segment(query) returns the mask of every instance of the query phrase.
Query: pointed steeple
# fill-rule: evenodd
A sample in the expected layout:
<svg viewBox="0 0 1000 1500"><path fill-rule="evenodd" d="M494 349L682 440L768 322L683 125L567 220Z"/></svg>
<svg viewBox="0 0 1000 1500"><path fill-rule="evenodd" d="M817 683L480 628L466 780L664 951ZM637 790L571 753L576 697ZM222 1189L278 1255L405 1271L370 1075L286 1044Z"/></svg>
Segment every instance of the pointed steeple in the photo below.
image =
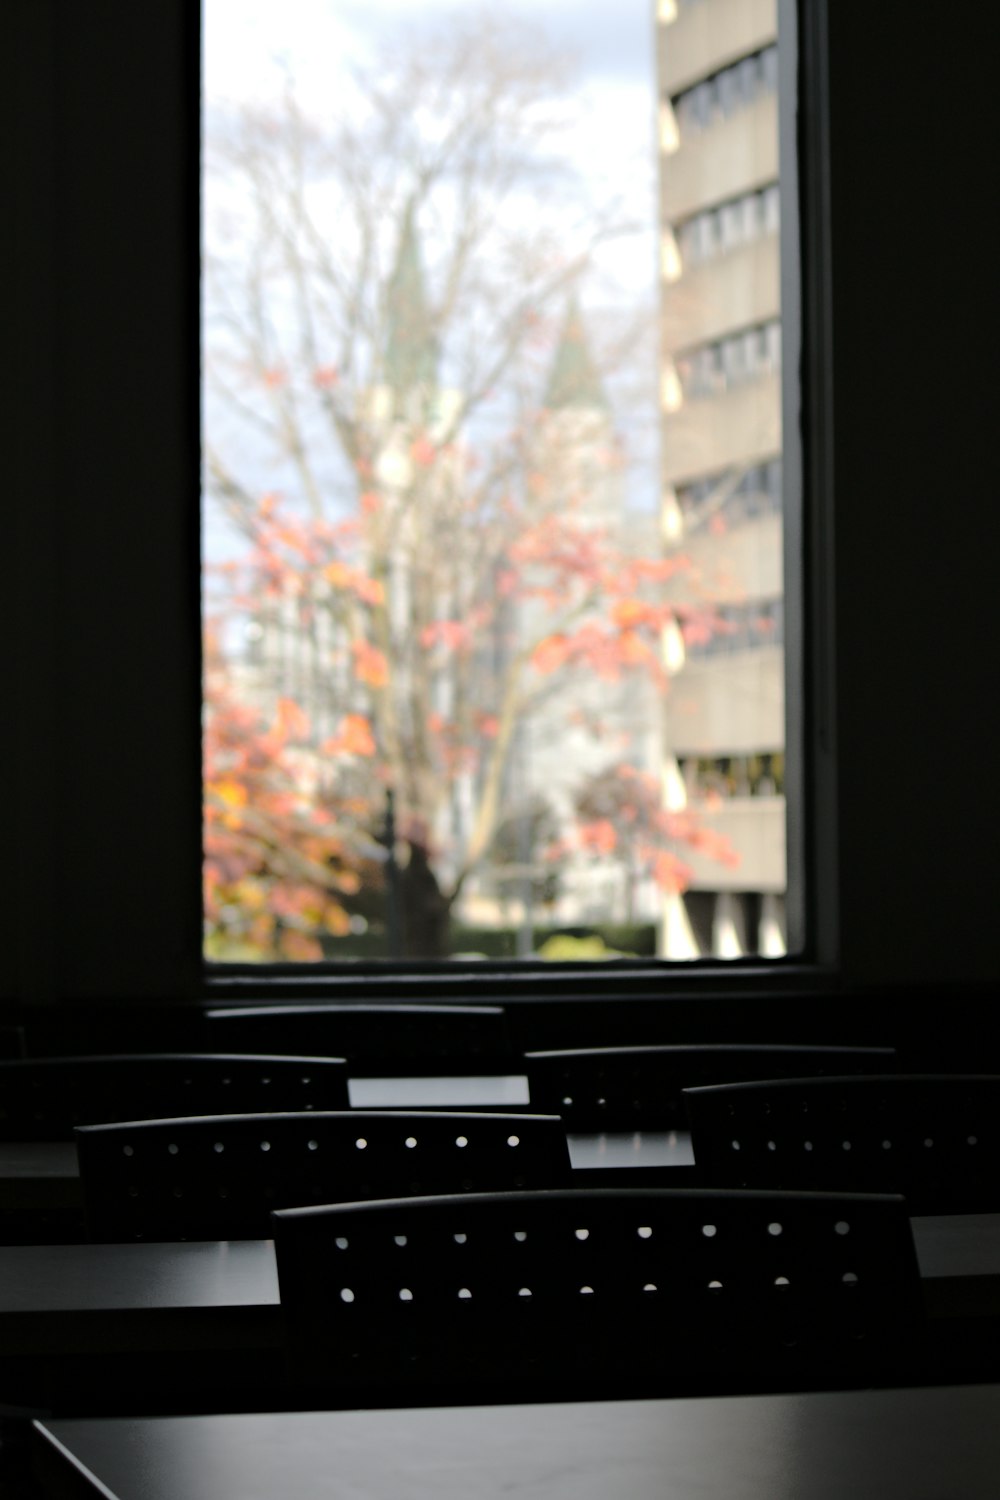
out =
<svg viewBox="0 0 1000 1500"><path fill-rule="evenodd" d="M437 383L437 353L415 223L414 205L411 199L404 211L396 260L387 289L388 334L385 355L386 384L395 396L397 410L412 402L413 397L422 394L425 399L435 392Z"/></svg>
<svg viewBox="0 0 1000 1500"><path fill-rule="evenodd" d="M579 304L575 292L570 297L543 404L550 411L571 408L608 411L608 402L591 353Z"/></svg>

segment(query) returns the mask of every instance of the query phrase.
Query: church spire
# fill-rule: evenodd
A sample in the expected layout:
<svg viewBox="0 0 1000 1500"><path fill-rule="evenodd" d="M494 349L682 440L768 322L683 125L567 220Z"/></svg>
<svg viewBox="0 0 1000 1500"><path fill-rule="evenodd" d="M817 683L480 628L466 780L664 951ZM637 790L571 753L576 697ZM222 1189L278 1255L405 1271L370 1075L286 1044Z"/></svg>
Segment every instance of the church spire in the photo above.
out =
<svg viewBox="0 0 1000 1500"><path fill-rule="evenodd" d="M569 408L608 411L608 402L589 345L578 300L574 291L570 297L543 404L547 410L554 411Z"/></svg>
<svg viewBox="0 0 1000 1500"><path fill-rule="evenodd" d="M412 199L406 205L402 221L396 260L387 288L387 313L388 329L385 356L386 383L394 396L397 410L411 403L415 395L429 396L437 390L437 351L415 223L414 205Z"/></svg>

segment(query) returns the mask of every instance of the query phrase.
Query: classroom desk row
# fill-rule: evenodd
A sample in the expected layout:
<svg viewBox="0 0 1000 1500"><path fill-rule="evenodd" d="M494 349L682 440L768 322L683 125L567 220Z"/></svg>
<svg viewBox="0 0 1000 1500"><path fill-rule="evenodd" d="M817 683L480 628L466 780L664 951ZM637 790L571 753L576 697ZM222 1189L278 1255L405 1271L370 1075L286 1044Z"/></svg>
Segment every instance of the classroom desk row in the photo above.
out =
<svg viewBox="0 0 1000 1500"><path fill-rule="evenodd" d="M5 1350L29 1350L35 1340L50 1348L78 1315L81 1337L87 1337L85 1315L107 1313L134 1347L152 1347L161 1332L159 1315L170 1311L172 1339L184 1324L192 1347L211 1347L226 1336L224 1326L239 1310L241 1342L248 1331L258 1347L277 1347L281 1343L278 1284L272 1240L255 1240L87 1245L0 1246L0 1329ZM928 1316L1000 1316L1000 1214L912 1217L911 1222ZM94 1325L97 1341L106 1334Z"/></svg>
<svg viewBox="0 0 1000 1500"><path fill-rule="evenodd" d="M273 1243L269 1240L240 1241L0 1247L0 1400L62 1413L101 1415L156 1410L165 1392L182 1393L191 1410L213 1410L221 1397L231 1411L287 1405L288 1391L284 1361L285 1337ZM914 1370L915 1384L943 1378L993 1378L1000 1304L1000 1214L910 1219L922 1281L930 1363ZM344 1370L344 1398L333 1403L352 1405L349 1369ZM725 1383L712 1380L709 1389L733 1389Z"/></svg>
<svg viewBox="0 0 1000 1500"><path fill-rule="evenodd" d="M19 1211L48 1220L65 1231L60 1237L81 1235L83 1205L75 1143L55 1141L0 1142L0 1189L7 1212L15 1219ZM588 1185L624 1185L623 1171L636 1168L636 1179L651 1185L682 1185L695 1166L690 1133L682 1130L658 1131L598 1133L566 1133L571 1167L588 1172ZM528 1104L528 1083L524 1075L486 1076L351 1079L349 1089L351 1107L360 1109L479 1108L505 1109Z"/></svg>

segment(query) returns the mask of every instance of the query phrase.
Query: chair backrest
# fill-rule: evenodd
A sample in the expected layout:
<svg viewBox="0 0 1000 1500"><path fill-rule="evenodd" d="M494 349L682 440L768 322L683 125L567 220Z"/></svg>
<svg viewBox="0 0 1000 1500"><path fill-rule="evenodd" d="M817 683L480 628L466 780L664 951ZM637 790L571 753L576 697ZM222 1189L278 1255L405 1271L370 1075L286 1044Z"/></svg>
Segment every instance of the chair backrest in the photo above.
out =
<svg viewBox="0 0 1000 1500"><path fill-rule="evenodd" d="M273 1215L279 1279L294 1375L307 1384L375 1388L388 1397L435 1389L517 1399L532 1391L655 1391L675 1379L679 1370L772 1372L821 1355L827 1371L866 1334L911 1328L918 1317L919 1277L908 1219L901 1198L674 1190L575 1190L414 1199L278 1212Z"/></svg>
<svg viewBox="0 0 1000 1500"><path fill-rule="evenodd" d="M418 1194L559 1186L569 1180L570 1164L563 1125L557 1116L421 1111L359 1111L234 1115L82 1127L76 1131L89 1237L112 1241L267 1237L270 1233L269 1213L273 1208Z"/></svg>
<svg viewBox="0 0 1000 1500"><path fill-rule="evenodd" d="M511 1056L506 1013L503 1006L428 1004L342 1004L213 1008L205 1013L211 1044L238 1051L333 1053L370 1069L405 1062L407 1071L447 1072L460 1064L466 1072L489 1071L492 1065L503 1066Z"/></svg>
<svg viewBox="0 0 1000 1500"><path fill-rule="evenodd" d="M687 1085L734 1082L747 1079L888 1071L895 1056L893 1048L840 1046L760 1044L686 1044L598 1048L529 1052L524 1057L529 1080L531 1108L562 1114L568 1128L585 1131L672 1127L686 1124L680 1093Z"/></svg>
<svg viewBox="0 0 1000 1500"><path fill-rule="evenodd" d="M684 1093L700 1181L728 1186L833 1189L904 1193L911 1212L985 1211L1000 1209L1000 1076L919 1075L785 1079L690 1089Z"/></svg>
<svg viewBox="0 0 1000 1500"><path fill-rule="evenodd" d="M0 1062L0 1139L70 1139L77 1124L161 1117L272 1110L339 1109L348 1105L346 1063L341 1058L190 1054L127 1054L110 1056L43 1058Z"/></svg>

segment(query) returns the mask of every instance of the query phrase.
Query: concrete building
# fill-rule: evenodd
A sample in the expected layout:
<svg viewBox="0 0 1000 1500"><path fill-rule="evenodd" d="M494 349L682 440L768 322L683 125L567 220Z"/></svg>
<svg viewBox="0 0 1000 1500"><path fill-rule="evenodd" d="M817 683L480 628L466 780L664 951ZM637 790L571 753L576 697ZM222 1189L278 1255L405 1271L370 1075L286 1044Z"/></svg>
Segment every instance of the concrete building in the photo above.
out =
<svg viewBox="0 0 1000 1500"><path fill-rule="evenodd" d="M785 951L784 709L777 42L775 0L659 0L656 17L660 163L661 299L661 516L664 544L689 558L691 566L670 588L680 627L665 645L673 686L667 703L664 795L667 806L696 808L706 823L728 837L740 860L733 869L698 855L688 860L694 876L686 895L667 904L662 945L665 957L779 955Z"/></svg>

